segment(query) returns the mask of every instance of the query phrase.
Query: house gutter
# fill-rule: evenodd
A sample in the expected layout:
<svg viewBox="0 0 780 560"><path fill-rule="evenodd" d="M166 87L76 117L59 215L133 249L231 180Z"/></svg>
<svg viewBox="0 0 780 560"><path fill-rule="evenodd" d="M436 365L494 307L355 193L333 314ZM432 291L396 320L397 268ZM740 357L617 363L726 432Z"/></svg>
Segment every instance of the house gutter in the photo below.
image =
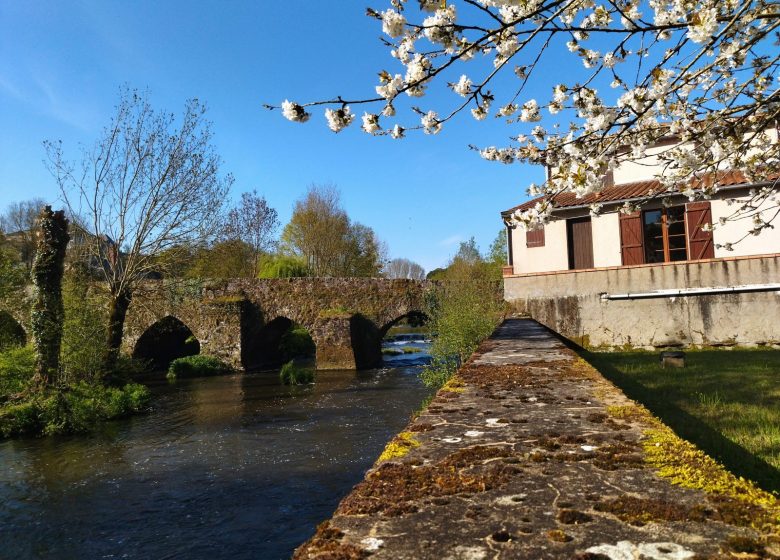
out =
<svg viewBox="0 0 780 560"><path fill-rule="evenodd" d="M601 293L601 301L665 298L734 293L780 291L780 283L770 283L768 284L759 284L741 285L726 287L713 287L657 290L648 292L643 292L616 294Z"/></svg>

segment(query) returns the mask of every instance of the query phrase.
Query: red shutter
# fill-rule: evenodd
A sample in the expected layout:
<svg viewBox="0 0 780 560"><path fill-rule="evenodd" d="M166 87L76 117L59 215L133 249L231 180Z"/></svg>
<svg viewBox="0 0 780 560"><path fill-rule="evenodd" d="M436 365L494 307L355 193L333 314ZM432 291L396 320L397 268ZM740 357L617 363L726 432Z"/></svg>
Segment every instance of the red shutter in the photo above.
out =
<svg viewBox="0 0 780 560"><path fill-rule="evenodd" d="M623 265L632 265L643 264L645 260L642 227L642 223L641 212L638 211L630 214L621 214L619 219L621 244L622 261Z"/></svg>
<svg viewBox="0 0 780 560"><path fill-rule="evenodd" d="M705 201L686 204L686 224L688 236L689 250L689 260L697 260L714 258L714 245L712 232L703 230L702 226L706 224L712 224L712 218L710 202Z"/></svg>
<svg viewBox="0 0 780 560"><path fill-rule="evenodd" d="M530 230L526 230L526 245L528 248L535 247L541 247L545 246L545 234L544 227L540 227L539 229Z"/></svg>

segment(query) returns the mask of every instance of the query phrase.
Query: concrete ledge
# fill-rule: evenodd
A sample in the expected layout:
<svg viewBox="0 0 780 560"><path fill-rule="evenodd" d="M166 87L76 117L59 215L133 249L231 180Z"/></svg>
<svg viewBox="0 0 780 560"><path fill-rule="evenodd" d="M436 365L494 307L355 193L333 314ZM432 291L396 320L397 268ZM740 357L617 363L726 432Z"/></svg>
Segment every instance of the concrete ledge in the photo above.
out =
<svg viewBox="0 0 780 560"><path fill-rule="evenodd" d="M436 396L428 408L390 443L375 465L338 507L332 519L320 526L315 535L295 552L295 559L389 558L398 559L574 558L584 560L644 558L649 559L759 558L780 556L780 506L774 497L733 476L626 397L546 329L532 320L515 319L506 321Z"/></svg>

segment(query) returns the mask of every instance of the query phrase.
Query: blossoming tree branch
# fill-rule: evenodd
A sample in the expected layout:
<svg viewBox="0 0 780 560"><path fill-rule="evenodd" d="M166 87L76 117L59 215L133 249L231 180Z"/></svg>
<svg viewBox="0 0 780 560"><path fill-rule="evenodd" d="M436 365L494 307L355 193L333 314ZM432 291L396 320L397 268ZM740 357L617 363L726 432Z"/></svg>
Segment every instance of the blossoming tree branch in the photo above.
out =
<svg viewBox="0 0 780 560"><path fill-rule="evenodd" d="M298 123L309 121L313 107L324 106L327 125L336 133L354 122L353 106L363 106L362 129L372 135L389 135L397 140L413 129L436 135L451 120L464 112L480 122L491 116L505 120L513 131L505 146L476 148L484 159L510 164L517 161L544 164L549 170L547 182L529 189L531 195L547 195L535 208L514 214L513 222L530 228L547 221L557 193L574 192L580 197L601 190L606 172L627 160L642 161L653 147L661 187L637 204L627 204L623 211L631 212L644 202L681 193L692 199L707 198L717 191L725 170L740 171L749 183L757 185L746 199L739 200L730 219L752 219L752 235L769 227L780 211L777 188L779 144L777 136L780 99L778 88L780 5L772 1L706 0L391 0L384 12L369 8L367 14L381 23L384 43L402 71L381 70L374 95L356 99L337 98L303 103L286 100L278 107L285 118ZM422 100L431 87L449 87L453 100L445 107L424 107L403 101L406 97ZM544 83L550 88L546 98L530 97L528 90L540 91ZM580 71L560 71L566 60ZM656 153L658 145L669 146Z"/></svg>

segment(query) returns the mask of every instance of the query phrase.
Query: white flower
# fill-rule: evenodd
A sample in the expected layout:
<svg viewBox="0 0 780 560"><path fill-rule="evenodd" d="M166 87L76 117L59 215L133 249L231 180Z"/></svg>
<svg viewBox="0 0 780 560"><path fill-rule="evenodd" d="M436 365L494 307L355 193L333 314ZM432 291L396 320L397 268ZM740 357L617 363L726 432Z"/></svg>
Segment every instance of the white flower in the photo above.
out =
<svg viewBox="0 0 780 560"><path fill-rule="evenodd" d="M431 110L421 118L421 123L424 128L424 132L427 134L437 134L441 129L441 124L438 120L438 114Z"/></svg>
<svg viewBox="0 0 780 560"><path fill-rule="evenodd" d="M351 114L349 106L344 106L343 108L335 110L331 109L325 109L325 116L328 122L329 128L334 132L338 133L344 128L348 126L353 122L355 115Z"/></svg>
<svg viewBox="0 0 780 560"><path fill-rule="evenodd" d="M404 32L406 21L405 17L400 13L392 9L388 9L381 14L382 18L382 29L384 33L394 38L401 36Z"/></svg>
<svg viewBox="0 0 780 560"><path fill-rule="evenodd" d="M452 84L452 88L454 92L463 97L467 97L471 92L472 82L466 75L462 75L459 80L456 84Z"/></svg>
<svg viewBox="0 0 780 560"><path fill-rule="evenodd" d="M476 120L481 121L485 119L487 115L487 111L481 106L472 109L471 110L472 115Z"/></svg>
<svg viewBox="0 0 780 560"><path fill-rule="evenodd" d="M688 36L694 43L702 43L709 40L713 35L718 26L717 17L717 11L714 7L709 9L701 10L694 13L691 19L691 23L688 27Z"/></svg>
<svg viewBox="0 0 780 560"><path fill-rule="evenodd" d="M390 134L392 138L397 139L403 138L405 134L405 129L397 124L395 124Z"/></svg>
<svg viewBox="0 0 780 560"><path fill-rule="evenodd" d="M372 134L381 129L379 123L379 115L375 114L371 114L365 111L362 117L362 129L367 133Z"/></svg>
<svg viewBox="0 0 780 560"><path fill-rule="evenodd" d="M309 120L310 114L306 112L302 106L296 103L286 100L281 104L282 111L282 115L290 121L303 123Z"/></svg>
<svg viewBox="0 0 780 560"><path fill-rule="evenodd" d="M524 122L537 122L541 120L541 116L540 114L538 105L535 99L532 99L523 104L523 105L520 117L520 120Z"/></svg>
<svg viewBox="0 0 780 560"><path fill-rule="evenodd" d="M383 84L375 87L377 94L386 99L390 99L396 95L403 85L403 79L400 74L396 74L391 78L383 80Z"/></svg>

